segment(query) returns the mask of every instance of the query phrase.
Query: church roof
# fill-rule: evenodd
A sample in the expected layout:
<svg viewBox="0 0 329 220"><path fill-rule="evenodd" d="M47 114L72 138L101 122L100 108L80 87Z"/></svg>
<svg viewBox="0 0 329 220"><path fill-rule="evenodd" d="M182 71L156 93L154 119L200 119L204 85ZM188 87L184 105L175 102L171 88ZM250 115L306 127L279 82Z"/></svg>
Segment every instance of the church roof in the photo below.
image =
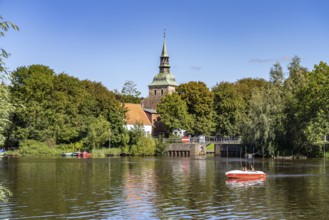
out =
<svg viewBox="0 0 329 220"><path fill-rule="evenodd" d="M175 78L172 74L168 73L159 73L153 78L153 82L148 86L178 86L178 84L175 79Z"/></svg>

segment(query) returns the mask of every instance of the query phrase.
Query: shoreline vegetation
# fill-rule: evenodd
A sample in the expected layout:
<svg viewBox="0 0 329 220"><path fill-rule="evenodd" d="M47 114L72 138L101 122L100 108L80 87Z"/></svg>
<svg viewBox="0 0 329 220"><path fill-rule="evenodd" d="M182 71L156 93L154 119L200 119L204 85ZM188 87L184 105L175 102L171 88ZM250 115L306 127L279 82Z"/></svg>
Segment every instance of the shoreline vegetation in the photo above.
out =
<svg viewBox="0 0 329 220"><path fill-rule="evenodd" d="M72 145L62 146L47 147L44 143L33 141L29 141L28 145L14 150L10 150L6 151L3 157L19 157L42 158L62 158L61 154L67 152L82 152L85 150L76 148ZM157 143L156 147L153 152L146 154L136 152L133 154L129 153L129 151L123 152L121 148L117 147L118 148L108 148L94 149L90 151L91 155L91 158L105 158L109 157L132 156L166 156L165 146L166 147L165 143L159 144L158 140L155 140ZM309 159L306 155L298 155L278 156L280 155L272 157L265 157L269 159L280 160L292 160ZM214 144L210 144L205 148L209 152L214 152ZM329 152L326 152L324 158L327 159L329 158ZM241 157L242 159L245 157Z"/></svg>
<svg viewBox="0 0 329 220"><path fill-rule="evenodd" d="M128 146L123 147L101 148L96 148L89 150L85 148L80 144L55 145L50 147L46 143L38 141L32 140L28 140L22 141L20 147L14 150L8 150L4 153L4 157L22 157L45 158L56 158L61 157L62 153L71 152L81 152L86 151L90 152L93 158L103 158L111 156L121 156L125 155L134 156L162 156L166 154L166 144L162 140L162 138L155 139L150 137L143 136L139 136L140 140L135 144ZM144 135L142 132L140 135Z"/></svg>
<svg viewBox="0 0 329 220"><path fill-rule="evenodd" d="M174 93L163 97L156 110L161 117L155 124L165 128L162 136L169 137L177 129L182 129L192 136L241 136L242 144L248 148L247 152L256 152L259 157L273 158L279 155L285 156L296 155L311 158L322 158L327 156L326 146L329 142L329 65L321 60L311 71L301 65L301 59L296 55L288 65L286 74L280 63L276 62L269 70L269 79L255 78L243 78L233 82L221 81L209 89L203 81L191 81L177 86ZM113 153L111 149L119 149L123 155L165 155L165 145L159 136L155 139L145 136L142 124L136 124L132 130L126 130L126 110L124 103L141 103L142 99L135 83L127 80L121 91L110 91L101 83L88 80L81 80L63 72L58 74L48 66L37 64L19 67L12 72L8 71L4 62L10 54L3 50L0 54L0 147L7 149L19 149L11 153L18 155L47 157L65 152L86 150L100 156ZM0 37L4 37L8 29L18 30L17 26L5 20L0 15Z"/></svg>

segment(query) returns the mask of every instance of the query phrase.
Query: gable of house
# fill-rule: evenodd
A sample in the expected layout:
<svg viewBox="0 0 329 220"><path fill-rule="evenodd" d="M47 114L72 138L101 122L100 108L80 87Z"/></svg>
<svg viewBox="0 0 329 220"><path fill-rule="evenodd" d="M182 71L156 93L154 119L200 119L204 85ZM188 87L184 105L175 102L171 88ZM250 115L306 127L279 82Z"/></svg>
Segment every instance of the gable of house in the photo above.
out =
<svg viewBox="0 0 329 220"><path fill-rule="evenodd" d="M127 110L126 117L127 129L129 130L133 128L136 125L142 124L146 133L148 134L152 134L152 124L151 122L144 111L141 105L139 104L137 104L125 103L124 106Z"/></svg>

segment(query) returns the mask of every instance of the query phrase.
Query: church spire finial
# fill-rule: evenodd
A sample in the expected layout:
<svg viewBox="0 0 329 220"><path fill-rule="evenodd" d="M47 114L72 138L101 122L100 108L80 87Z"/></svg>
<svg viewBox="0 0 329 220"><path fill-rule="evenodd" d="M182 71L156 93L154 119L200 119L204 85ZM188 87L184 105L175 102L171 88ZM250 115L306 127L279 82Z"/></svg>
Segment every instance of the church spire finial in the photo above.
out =
<svg viewBox="0 0 329 220"><path fill-rule="evenodd" d="M169 57L166 46L166 29L164 29L164 38L163 47L161 55L161 57Z"/></svg>

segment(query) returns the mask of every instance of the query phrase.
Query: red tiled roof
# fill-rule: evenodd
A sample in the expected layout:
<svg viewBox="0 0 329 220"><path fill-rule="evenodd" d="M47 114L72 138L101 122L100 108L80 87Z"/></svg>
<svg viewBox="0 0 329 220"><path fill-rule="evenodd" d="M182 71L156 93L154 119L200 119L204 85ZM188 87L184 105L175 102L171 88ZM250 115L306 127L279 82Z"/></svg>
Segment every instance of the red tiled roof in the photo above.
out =
<svg viewBox="0 0 329 220"><path fill-rule="evenodd" d="M145 113L141 105L139 104L135 104L125 103L124 105L127 110L126 116L127 124L133 125L136 124L141 123L144 125L151 125L151 123Z"/></svg>

